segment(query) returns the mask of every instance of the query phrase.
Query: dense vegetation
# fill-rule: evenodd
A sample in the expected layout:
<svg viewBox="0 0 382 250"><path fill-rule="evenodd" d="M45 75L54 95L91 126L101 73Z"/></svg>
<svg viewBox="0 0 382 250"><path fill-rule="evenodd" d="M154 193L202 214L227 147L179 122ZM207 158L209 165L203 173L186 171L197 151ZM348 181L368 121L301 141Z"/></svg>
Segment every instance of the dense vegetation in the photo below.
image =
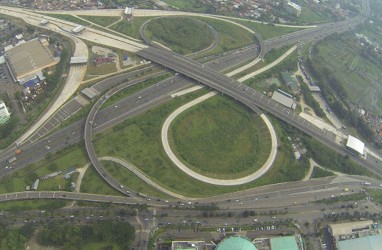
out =
<svg viewBox="0 0 382 250"><path fill-rule="evenodd" d="M39 244L47 246L63 247L65 249L79 249L89 243L104 242L110 243L110 247L106 247L106 249L110 249L115 243L122 249L131 249L131 244L135 237L135 228L128 223L104 221L92 225L54 224L50 224L45 227L38 233L37 238Z"/></svg>
<svg viewBox="0 0 382 250"><path fill-rule="evenodd" d="M34 231L34 225L30 224L27 224L18 229L12 229L8 227L5 225L0 224L0 249L14 250L25 249L25 244L27 241L32 235Z"/></svg>
<svg viewBox="0 0 382 250"><path fill-rule="evenodd" d="M356 162L352 161L348 155L344 156L336 152L317 141L307 136L303 136L302 140L308 151L308 154L320 165L330 169L336 171L348 174L359 175L365 175L374 176L370 172L356 163Z"/></svg>
<svg viewBox="0 0 382 250"><path fill-rule="evenodd" d="M313 56L314 60L309 57L307 60L307 66L309 70L316 79L323 95L329 105L339 118L346 121L357 130L360 136L370 141L374 141L374 133L363 118L358 116L351 108L351 104L346 90L344 87L343 79L339 78L336 72L322 60L320 54L320 50L314 47L313 51ZM337 33L325 39L322 42L334 41L341 38ZM361 93L356 94L360 95Z"/></svg>
<svg viewBox="0 0 382 250"><path fill-rule="evenodd" d="M314 98L309 88L303 81L301 77L302 76L299 76L297 77L300 83L301 92L302 92L304 99L305 103L312 108L317 116L321 117L325 117L325 113L322 109L319 104Z"/></svg>
<svg viewBox="0 0 382 250"><path fill-rule="evenodd" d="M335 174L331 171L327 170L317 167L314 167L313 174L312 172L311 178L318 178L330 176L332 176Z"/></svg>
<svg viewBox="0 0 382 250"><path fill-rule="evenodd" d="M84 225L80 225L74 224L72 222L57 224L53 223L46 225L42 228L37 228L35 223L28 223L19 228L12 228L5 226L7 225L0 224L0 249L14 250L25 249L25 245L30 238L34 235L36 229L39 229L37 235L37 242L42 245L58 247L61 249L81 249L89 244L94 247L97 243L101 243L105 247L101 249L114 249L114 246L118 246L121 249L131 249L131 245L135 237L135 230L133 226L128 223L105 221L101 221L96 224Z"/></svg>
<svg viewBox="0 0 382 250"><path fill-rule="evenodd" d="M146 30L149 36L152 40L157 41L162 44L172 49L176 52L183 54L193 53L201 50L208 47L213 41L213 36L210 30L207 25L190 18L182 17L168 17L166 18L161 18L151 21L148 25Z"/></svg>

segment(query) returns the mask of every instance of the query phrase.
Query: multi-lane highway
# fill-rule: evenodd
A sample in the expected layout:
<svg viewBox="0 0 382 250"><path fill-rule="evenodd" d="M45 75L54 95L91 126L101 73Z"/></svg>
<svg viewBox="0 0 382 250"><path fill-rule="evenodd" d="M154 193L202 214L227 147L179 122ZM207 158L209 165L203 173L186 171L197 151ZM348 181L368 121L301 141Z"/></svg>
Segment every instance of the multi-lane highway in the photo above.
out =
<svg viewBox="0 0 382 250"><path fill-rule="evenodd" d="M313 137L342 154L349 154L346 148L342 145L336 143L325 129L323 130L308 122L292 110L287 110L279 104L261 93L247 86L232 79L209 67L185 57L167 50L162 50L151 47L138 52L139 55L153 61L172 69L210 87L235 99L241 102L259 114L263 113L259 108L272 114L284 121L292 125L303 132ZM356 156L350 155L354 160L363 165L380 176L382 176L382 169L378 167L378 163L371 157L367 160L363 160Z"/></svg>
<svg viewBox="0 0 382 250"><path fill-rule="evenodd" d="M226 93L247 105L257 112L262 113L257 107L258 105L265 110L278 116L285 121L292 123L297 119L294 113L289 110L286 114L284 109L279 109L278 104L266 99L262 94L243 86L232 80L213 70L209 67L198 63L170 52L157 51L151 48L141 52L144 56L151 57L168 67L168 58L174 59L181 65L178 69L173 65L170 67L203 83L212 86L222 92ZM146 109L169 98L170 97L161 97L157 91L158 95L154 98L140 99L136 100L136 104L141 104L142 102L149 103L137 108L131 108L130 115ZM80 133L65 131L60 131L62 136L61 138L65 137L62 144L58 143L57 147L53 147L52 150L65 147L63 143L67 144L71 144L81 139ZM302 126L301 130L315 136L323 136L326 144L325 134L320 134L320 131L312 125L306 124L303 120L294 124L297 127ZM278 40L277 39L267 43L269 49L269 46L277 46L283 43L289 43L292 37L280 37L278 42L273 42ZM29 160L25 157L25 162L21 156L16 165L25 165ZM35 144L44 149L43 145L52 140L46 140ZM85 122L81 121L71 128L76 127L81 131L81 127ZM350 22L346 24L340 24L340 27L351 27L349 25L355 25L356 23ZM40 158L47 154L46 150L42 150L43 152L35 158ZM98 126L99 122L94 122L96 130ZM336 30L335 24L330 26ZM168 84L168 86L176 86L176 84ZM342 147L340 151L346 153ZM27 149L24 155L28 155ZM147 93L154 90L150 89ZM321 34L327 33L327 30ZM125 118L128 112L125 112ZM100 128L105 125L99 125ZM163 59L163 56L168 57ZM213 74L210 76L211 71ZM10 171L9 168L6 172ZM165 93L167 89L163 91ZM300 36L300 34L295 36ZM31 153L35 154L36 152Z"/></svg>

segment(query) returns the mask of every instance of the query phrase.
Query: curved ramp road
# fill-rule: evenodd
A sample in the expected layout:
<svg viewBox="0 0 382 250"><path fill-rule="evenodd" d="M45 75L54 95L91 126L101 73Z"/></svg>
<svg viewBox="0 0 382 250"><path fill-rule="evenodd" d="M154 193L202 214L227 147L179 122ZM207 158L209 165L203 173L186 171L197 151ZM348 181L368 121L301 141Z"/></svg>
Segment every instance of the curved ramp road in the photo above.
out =
<svg viewBox="0 0 382 250"><path fill-rule="evenodd" d="M169 190L164 188L153 181L137 168L130 163L127 162L121 159L114 157L105 156L98 159L101 161L111 161L121 165L130 171L138 177L143 181L149 185L164 193L176 198L184 200L193 200L196 198L187 197L173 192Z"/></svg>
<svg viewBox="0 0 382 250"><path fill-rule="evenodd" d="M189 108L202 102L215 95L216 95L216 92L210 92L182 106L169 115L162 126L161 135L162 144L166 153L173 162L177 167L188 175L200 181L214 185L227 186L240 185L251 182L259 178L267 172L272 166L277 154L277 141L276 134L273 127L269 121L264 114L260 115L266 124L270 132L272 145L270 154L267 160L261 168L252 174L241 178L235 179L218 179L205 176L194 171L189 168L182 163L173 152L170 147L168 140L168 130L171 123L177 116Z"/></svg>

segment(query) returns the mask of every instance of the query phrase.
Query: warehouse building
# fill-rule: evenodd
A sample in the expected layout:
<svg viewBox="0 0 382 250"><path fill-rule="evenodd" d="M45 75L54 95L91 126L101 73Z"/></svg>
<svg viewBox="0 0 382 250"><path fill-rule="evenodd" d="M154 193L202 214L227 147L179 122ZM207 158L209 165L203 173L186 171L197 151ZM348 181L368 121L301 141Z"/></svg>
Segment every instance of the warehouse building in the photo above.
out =
<svg viewBox="0 0 382 250"><path fill-rule="evenodd" d="M337 242L336 246L338 250L361 250L359 249L366 250L378 250L382 249L382 235L370 235L372 236L367 236L365 237L346 240L340 241Z"/></svg>
<svg viewBox="0 0 382 250"><path fill-rule="evenodd" d="M370 220L366 220L368 221L360 221L344 223L332 224L328 225L328 230L332 237L337 239L345 237L350 236L350 237L357 234L359 236L363 233L367 233L371 231L373 228L374 223Z"/></svg>
<svg viewBox="0 0 382 250"><path fill-rule="evenodd" d="M288 0L287 4L284 5L286 10L290 13L291 13L297 16L298 18L301 15L302 7L299 5L293 2L289 1Z"/></svg>
<svg viewBox="0 0 382 250"><path fill-rule="evenodd" d="M346 147L352 151L353 152L362 156L366 155L365 154L364 150L365 144L360 140L355 137L348 135L347 144L346 142Z"/></svg>
<svg viewBox="0 0 382 250"><path fill-rule="evenodd" d="M294 99L293 100L293 96L279 89L275 90L277 91L274 91L272 96L271 99L285 106L286 107L293 109L296 109L297 105Z"/></svg>
<svg viewBox="0 0 382 250"><path fill-rule="evenodd" d="M332 237L335 245L336 249L341 250L356 250L360 249L365 250L377 250L381 249L382 243L382 237L381 232L380 225L370 220L365 221L349 222L347 223L331 224L328 226L328 230Z"/></svg>
<svg viewBox="0 0 382 250"><path fill-rule="evenodd" d="M39 39L34 39L27 42L18 45L8 49L5 53L6 63L8 68L11 73L12 77L15 82L41 71L46 68L51 67L55 65L59 62L59 58L55 58L52 54L48 47L42 44Z"/></svg>

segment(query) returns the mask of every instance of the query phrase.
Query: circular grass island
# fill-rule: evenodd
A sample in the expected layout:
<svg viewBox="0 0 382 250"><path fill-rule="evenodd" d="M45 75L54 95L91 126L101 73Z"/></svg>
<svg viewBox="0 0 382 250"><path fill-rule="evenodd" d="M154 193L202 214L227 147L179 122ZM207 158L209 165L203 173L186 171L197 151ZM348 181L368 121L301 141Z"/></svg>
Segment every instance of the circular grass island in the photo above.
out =
<svg viewBox="0 0 382 250"><path fill-rule="evenodd" d="M262 118L246 107L224 96L217 95L183 112L171 123L169 130L169 143L174 153L187 167L196 172L209 177L223 179L231 179L243 177L255 172L260 169L267 160L271 150L271 140L270 133Z"/></svg>
<svg viewBox="0 0 382 250"><path fill-rule="evenodd" d="M187 17L161 17L149 22L145 30L145 34L153 41L155 41L163 45L180 54L188 54L197 52L209 47L214 42L214 37L208 25L195 19Z"/></svg>

